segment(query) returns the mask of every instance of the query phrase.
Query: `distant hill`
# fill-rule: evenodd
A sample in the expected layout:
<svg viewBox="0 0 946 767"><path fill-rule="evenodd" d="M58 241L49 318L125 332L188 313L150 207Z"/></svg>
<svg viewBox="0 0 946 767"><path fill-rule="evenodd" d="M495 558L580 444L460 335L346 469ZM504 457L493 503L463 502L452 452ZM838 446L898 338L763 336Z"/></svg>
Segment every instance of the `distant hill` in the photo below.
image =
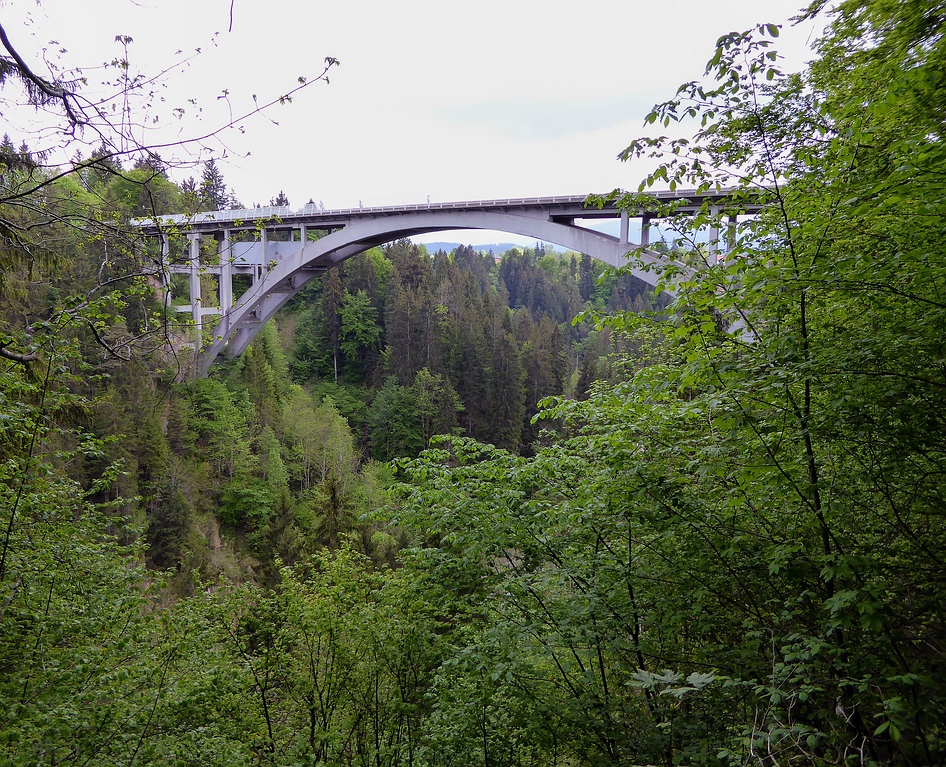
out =
<svg viewBox="0 0 946 767"><path fill-rule="evenodd" d="M525 246L508 242L502 243L494 243L478 245L473 246L476 251L488 253L491 251L494 255L500 255L513 248L518 248L522 251L527 247L534 247L534 243L530 246ZM429 254L433 254L440 250L449 253L461 245L465 245L467 243L453 242L433 242L424 244ZM546 243L545 248L549 251L556 250L555 246Z"/></svg>

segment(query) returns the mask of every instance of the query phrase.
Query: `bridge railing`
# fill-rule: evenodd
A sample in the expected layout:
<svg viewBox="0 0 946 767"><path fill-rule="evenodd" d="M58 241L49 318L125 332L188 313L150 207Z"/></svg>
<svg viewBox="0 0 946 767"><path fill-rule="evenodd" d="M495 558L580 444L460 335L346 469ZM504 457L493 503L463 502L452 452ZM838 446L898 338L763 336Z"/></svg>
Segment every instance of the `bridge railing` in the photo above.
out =
<svg viewBox="0 0 946 767"><path fill-rule="evenodd" d="M365 206L329 209L318 203L307 204L297 209L287 206L272 206L201 212L192 214L177 214L161 215L154 218L132 220L132 225L146 230L164 226L223 224L239 222L247 226L254 222L271 220L289 224L298 219L318 220L357 216L366 216L442 210L485 209L528 207L583 206L589 195L568 195L564 196L529 197L372 206ZM680 189L673 191L658 191L647 194L657 201L689 200L700 201L708 198L722 202L736 190L725 189L714 191L700 191L696 189ZM602 209L595 207L586 209L590 217L609 215L618 216L622 212L612 205Z"/></svg>

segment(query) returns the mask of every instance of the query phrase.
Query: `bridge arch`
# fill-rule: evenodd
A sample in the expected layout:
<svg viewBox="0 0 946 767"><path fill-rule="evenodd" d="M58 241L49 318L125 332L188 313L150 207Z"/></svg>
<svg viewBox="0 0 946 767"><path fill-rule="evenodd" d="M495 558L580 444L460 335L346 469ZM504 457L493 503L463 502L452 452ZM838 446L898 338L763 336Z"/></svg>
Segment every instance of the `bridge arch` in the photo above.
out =
<svg viewBox="0 0 946 767"><path fill-rule="evenodd" d="M352 256L391 241L420 234L457 229L485 229L502 231L552 243L590 256L616 268L628 264L627 253L639 246L625 240L574 225L573 220L562 222L527 211L522 214L492 210L446 209L416 211L370 217L355 217L343 227L314 242L298 243L298 249L280 258L223 316L212 332L212 341L201 350L198 360L199 373L205 374L219 355L236 356L243 352L266 323L309 281ZM666 261L665 257L646 251L635 253L643 264ZM634 266L631 273L650 285L655 285L655 274Z"/></svg>

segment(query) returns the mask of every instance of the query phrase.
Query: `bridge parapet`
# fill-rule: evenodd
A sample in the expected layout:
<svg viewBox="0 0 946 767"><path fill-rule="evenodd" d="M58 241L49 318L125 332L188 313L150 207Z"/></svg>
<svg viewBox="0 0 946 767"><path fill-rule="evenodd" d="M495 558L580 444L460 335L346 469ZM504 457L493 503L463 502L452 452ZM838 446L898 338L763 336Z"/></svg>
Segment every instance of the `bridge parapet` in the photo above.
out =
<svg viewBox="0 0 946 767"><path fill-rule="evenodd" d="M188 215L182 214L164 215L131 222L146 233L156 235L168 227L187 227L188 231L198 231L209 234L224 229L255 229L261 225L273 230L297 229L301 226L312 228L331 229L357 219L396 216L407 213L466 210L478 210L486 212L507 212L515 210L524 215L529 214L566 219L612 219L620 217L621 211L611 202L600 208L587 205L588 195L573 195L442 202L329 209L313 202L295 210L289 206L276 206L204 212ZM723 204L732 199L733 190L700 191L693 188L672 191L659 191L646 194L656 203L683 203L678 209L680 213L694 213L706 202ZM748 213L757 211L760 205L751 202L744 205ZM652 216L642 207L633 217Z"/></svg>

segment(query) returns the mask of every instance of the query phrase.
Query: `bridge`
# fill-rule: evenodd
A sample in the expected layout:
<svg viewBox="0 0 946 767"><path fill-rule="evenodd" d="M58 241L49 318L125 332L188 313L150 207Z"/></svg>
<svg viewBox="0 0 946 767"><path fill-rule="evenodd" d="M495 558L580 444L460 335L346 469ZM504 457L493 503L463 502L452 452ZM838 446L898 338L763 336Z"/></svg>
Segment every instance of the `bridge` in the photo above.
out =
<svg viewBox="0 0 946 767"><path fill-rule="evenodd" d="M496 230L526 236L586 254L617 268L632 264L631 273L653 286L656 276L642 267L666 261L666 257L648 250L653 213L650 205L636 211L620 210L613 205L586 207L585 195L338 209L331 211L312 203L296 211L287 206L206 212L190 216L174 215L133 222L146 234L160 236L162 243L161 274L167 306L171 302L171 275L184 274L188 276L189 303L175 307L177 311L190 313L196 329L199 352L198 371L204 375L221 352L233 357L242 353L269 319L306 283L350 257L378 245L419 234L458 229ZM677 214L693 214L706 206L717 215L731 198L731 189L714 192L679 191L648 194L658 204L673 203ZM587 220L619 220L619 236L611 236L580 225ZM202 300L201 275L213 275L218 283L216 306ZM234 301L234 276L249 275L250 287ZM711 258L719 251L720 233L718 226L709 232ZM738 214L754 214L762 207L752 200L740 202ZM640 219L640 242L631 242L629 218ZM209 343L201 347L201 334L210 318L216 318ZM209 264L201 246L204 239L215 241L215 254ZM182 236L187 242L186 251L175 256L172 251Z"/></svg>

